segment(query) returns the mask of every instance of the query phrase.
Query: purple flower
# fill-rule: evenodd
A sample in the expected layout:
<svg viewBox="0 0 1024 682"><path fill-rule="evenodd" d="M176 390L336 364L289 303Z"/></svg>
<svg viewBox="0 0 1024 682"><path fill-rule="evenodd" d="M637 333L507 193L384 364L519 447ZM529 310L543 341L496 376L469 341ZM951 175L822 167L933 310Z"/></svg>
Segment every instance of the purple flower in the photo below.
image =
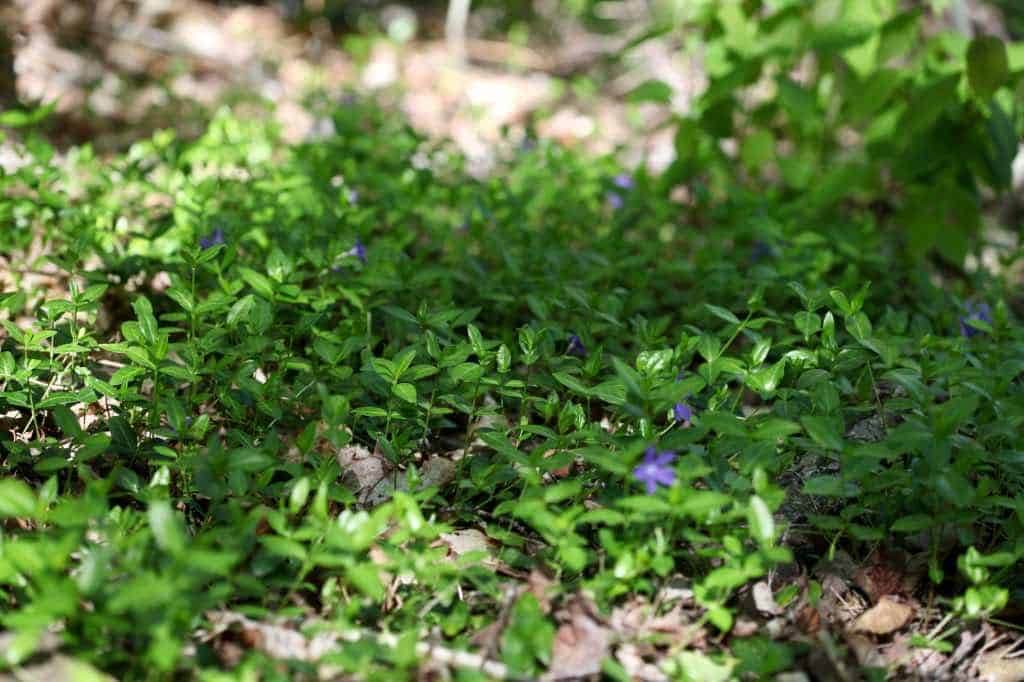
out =
<svg viewBox="0 0 1024 682"><path fill-rule="evenodd" d="M569 337L566 353L568 354L583 358L587 357L587 351L582 341L578 335L574 334Z"/></svg>
<svg viewBox="0 0 1024 682"><path fill-rule="evenodd" d="M349 204L354 206L354 205L358 204L359 198L359 194L357 190L353 189L348 189L346 193L346 197Z"/></svg>
<svg viewBox="0 0 1024 682"><path fill-rule="evenodd" d="M206 250L218 245L222 245L226 243L223 229L218 227L214 231L210 236L200 238L199 243L201 249Z"/></svg>
<svg viewBox="0 0 1024 682"><path fill-rule="evenodd" d="M634 188L634 179L628 174L623 173L616 176L612 181L614 186L624 192L614 191L609 191L606 196L608 202L614 210L619 210L624 206L625 202L624 193Z"/></svg>
<svg viewBox="0 0 1024 682"><path fill-rule="evenodd" d="M689 405L683 402L677 402L673 408L673 416L676 423L681 423L687 428L692 425L693 411Z"/></svg>
<svg viewBox="0 0 1024 682"><path fill-rule="evenodd" d="M359 238L357 238L353 247L344 255L353 256L365 263L367 260L367 250L365 246Z"/></svg>
<svg viewBox="0 0 1024 682"><path fill-rule="evenodd" d="M670 466L676 457L675 453L670 451L660 452L652 445L645 451L643 462L634 469L634 476L638 482L645 483L647 495L656 493L658 485L671 486L675 481L675 470Z"/></svg>
<svg viewBox="0 0 1024 682"><path fill-rule="evenodd" d="M617 187L626 190L631 190L634 186L634 179L628 174L623 173L616 176L613 180L613 184Z"/></svg>
<svg viewBox="0 0 1024 682"><path fill-rule="evenodd" d="M753 243L749 260L752 264L763 259L772 257L774 254L774 250L771 244L761 239L757 239Z"/></svg>
<svg viewBox="0 0 1024 682"><path fill-rule="evenodd" d="M972 321L979 321L990 325L994 324L991 315L991 307L986 303L979 303L975 304L969 302L964 306L967 314L959 318L959 326L961 334L967 339L983 332L983 330L972 325Z"/></svg>

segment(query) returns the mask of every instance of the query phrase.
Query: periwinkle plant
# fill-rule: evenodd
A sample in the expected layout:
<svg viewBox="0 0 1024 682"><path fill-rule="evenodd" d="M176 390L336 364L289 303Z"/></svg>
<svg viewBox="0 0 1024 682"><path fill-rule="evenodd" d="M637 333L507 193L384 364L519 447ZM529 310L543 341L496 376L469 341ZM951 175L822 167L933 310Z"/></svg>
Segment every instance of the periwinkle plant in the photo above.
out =
<svg viewBox="0 0 1024 682"><path fill-rule="evenodd" d="M973 322L982 322L988 325L993 325L993 320L991 313L991 307L986 303L982 302L978 303L969 302L965 304L966 314L959 317L959 326L961 335L966 338L970 338L982 333L984 330L974 325Z"/></svg>
<svg viewBox="0 0 1024 682"><path fill-rule="evenodd" d="M653 495L657 490L658 486L671 486L675 481L675 472L671 465L677 456L673 451L658 451L655 446L651 446L646 449L642 463L634 469L634 478L645 485L647 495Z"/></svg>

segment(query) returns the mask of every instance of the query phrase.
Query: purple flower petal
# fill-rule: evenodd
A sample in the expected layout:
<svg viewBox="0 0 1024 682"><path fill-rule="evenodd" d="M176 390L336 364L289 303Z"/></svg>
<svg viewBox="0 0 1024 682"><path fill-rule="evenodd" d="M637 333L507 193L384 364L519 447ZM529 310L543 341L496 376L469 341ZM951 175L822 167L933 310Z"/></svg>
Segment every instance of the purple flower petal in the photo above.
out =
<svg viewBox="0 0 1024 682"><path fill-rule="evenodd" d="M675 481L675 472L670 469L660 469L655 472L653 477L655 481L665 486L671 486Z"/></svg>
<svg viewBox="0 0 1024 682"><path fill-rule="evenodd" d="M222 245L226 243L223 229L218 227L214 231L212 234L206 237L200 238L199 243L201 250L207 250L217 245Z"/></svg>
<svg viewBox="0 0 1024 682"><path fill-rule="evenodd" d="M634 181L631 175L623 173L616 176L613 180L613 184L617 187L628 190L634 188Z"/></svg>
<svg viewBox="0 0 1024 682"><path fill-rule="evenodd" d="M583 358L587 357L587 351L579 336L575 334L572 334L569 339L566 353L572 355Z"/></svg>
<svg viewBox="0 0 1024 682"><path fill-rule="evenodd" d="M985 332L971 323L977 321L983 322L989 325L993 324L991 313L991 307L986 303L976 303L969 302L965 304L966 315L959 317L959 327L961 335L967 338L975 336Z"/></svg>
<svg viewBox="0 0 1024 682"><path fill-rule="evenodd" d="M367 262L367 250L365 246L359 238L357 238L355 244L346 254L347 255L356 257L363 262Z"/></svg>
<svg viewBox="0 0 1024 682"><path fill-rule="evenodd" d="M645 450L643 462L633 470L635 480L644 484L648 494L655 494L658 485L671 486L675 481L675 471L670 465L676 456L674 452L668 451L660 452L653 445Z"/></svg>
<svg viewBox="0 0 1024 682"><path fill-rule="evenodd" d="M675 453L670 451L666 451L659 454L654 460L654 464L659 467L666 467L674 461L676 457Z"/></svg>

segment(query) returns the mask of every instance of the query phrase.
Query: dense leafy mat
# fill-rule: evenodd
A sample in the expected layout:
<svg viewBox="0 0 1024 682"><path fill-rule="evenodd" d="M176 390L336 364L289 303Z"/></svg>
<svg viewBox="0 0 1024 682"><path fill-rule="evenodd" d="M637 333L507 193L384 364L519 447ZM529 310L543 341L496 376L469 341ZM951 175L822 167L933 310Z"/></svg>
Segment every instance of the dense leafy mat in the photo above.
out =
<svg viewBox="0 0 1024 682"><path fill-rule="evenodd" d="M512 151L492 180L471 179L447 147L429 145L392 118L357 103L331 113L336 135L287 148L263 125L221 114L194 144L161 133L109 162L79 148L57 163L45 142L30 141L28 165L0 179L6 265L0 382L0 601L8 665L28 662L36 647L57 647L83 665L134 679L239 664L283 676L315 673L310 660L271 663L270 633L226 642L227 626L284 617L336 636L320 664L390 680L432 658L425 641L507 665L458 674L534 676L553 664L554 604L573 624L640 599L665 608L684 598L695 629L668 643L657 639L648 660L676 679L726 679L732 674L767 675L793 666L793 652L738 629L748 585L773 572L779 602L823 600L821 585L806 573L818 560L901 552L926 575L907 593L965 619L1012 617L1024 594L1016 564L1024 551L1022 336L1002 283L982 273L942 282L925 261L908 261L868 208L822 213L816 203L744 192L675 200L666 182L544 144ZM590 663L625 678L625 661L605 645ZM941 649L948 630L913 642Z"/></svg>

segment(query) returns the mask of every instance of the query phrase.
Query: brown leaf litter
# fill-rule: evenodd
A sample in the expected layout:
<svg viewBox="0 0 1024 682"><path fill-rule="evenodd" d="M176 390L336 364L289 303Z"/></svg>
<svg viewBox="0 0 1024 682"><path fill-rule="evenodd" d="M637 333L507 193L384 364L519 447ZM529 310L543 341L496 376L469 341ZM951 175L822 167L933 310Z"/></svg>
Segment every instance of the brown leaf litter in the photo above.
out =
<svg viewBox="0 0 1024 682"><path fill-rule="evenodd" d="M400 638L390 633L355 629L338 629L332 624L311 619L304 621L277 619L267 622L254 620L236 612L223 610L206 613L211 629L198 631L195 636L199 642L212 644L227 667L237 663L246 650L257 650L274 659L317 663L325 656L338 651L347 643L371 640L387 648L395 648ZM469 652L452 649L421 640L415 647L418 657L437 665L478 670L493 678L502 679L507 678L507 669L503 664ZM334 679L339 673L333 666L321 665L318 669L319 679Z"/></svg>

